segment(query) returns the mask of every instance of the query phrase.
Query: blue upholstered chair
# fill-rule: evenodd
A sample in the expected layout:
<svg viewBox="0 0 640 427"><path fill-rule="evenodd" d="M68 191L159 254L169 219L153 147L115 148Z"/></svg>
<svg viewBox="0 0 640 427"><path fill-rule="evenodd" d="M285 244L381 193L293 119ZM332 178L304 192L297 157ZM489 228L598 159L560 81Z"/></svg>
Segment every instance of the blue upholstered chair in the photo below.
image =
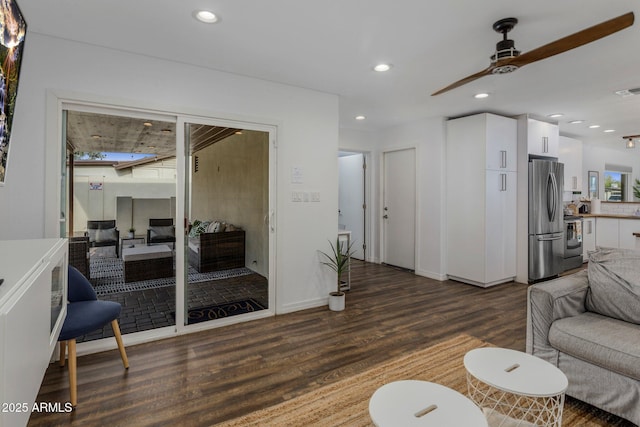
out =
<svg viewBox="0 0 640 427"><path fill-rule="evenodd" d="M68 271L68 297L67 314L58 340L60 344L60 365L64 367L66 355L66 348L68 347L70 394L70 400L73 407L77 406L77 375L76 352L76 338L80 337L103 327L110 322L114 333L125 369L129 367L127 356L122 340L117 318L121 310L121 306L118 302L104 301L99 301L91 284L76 268L69 266Z"/></svg>

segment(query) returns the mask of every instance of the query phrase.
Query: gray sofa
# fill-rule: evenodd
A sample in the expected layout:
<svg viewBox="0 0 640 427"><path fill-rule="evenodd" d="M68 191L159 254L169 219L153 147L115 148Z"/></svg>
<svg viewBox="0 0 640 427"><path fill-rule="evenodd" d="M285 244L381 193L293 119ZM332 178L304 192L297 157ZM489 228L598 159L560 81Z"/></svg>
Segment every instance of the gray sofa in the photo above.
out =
<svg viewBox="0 0 640 427"><path fill-rule="evenodd" d="M527 335L527 352L548 361L563 371L570 381L566 394L640 425L640 251L600 248L590 254L588 269L568 276L530 286L528 292Z"/></svg>

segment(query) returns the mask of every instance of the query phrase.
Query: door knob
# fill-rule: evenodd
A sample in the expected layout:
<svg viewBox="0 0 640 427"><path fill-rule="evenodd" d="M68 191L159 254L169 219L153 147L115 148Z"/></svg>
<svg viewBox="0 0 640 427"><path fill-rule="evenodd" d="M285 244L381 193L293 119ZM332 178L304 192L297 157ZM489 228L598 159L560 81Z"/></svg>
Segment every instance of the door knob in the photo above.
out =
<svg viewBox="0 0 640 427"><path fill-rule="evenodd" d="M388 219L388 215L385 214L383 217L383 219Z"/></svg>

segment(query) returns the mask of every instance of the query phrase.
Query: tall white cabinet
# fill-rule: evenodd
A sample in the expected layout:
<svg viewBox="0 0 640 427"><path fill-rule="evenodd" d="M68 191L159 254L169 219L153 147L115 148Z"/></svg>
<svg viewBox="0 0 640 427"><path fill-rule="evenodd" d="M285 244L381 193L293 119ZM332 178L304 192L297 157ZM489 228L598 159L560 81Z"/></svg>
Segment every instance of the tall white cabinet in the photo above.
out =
<svg viewBox="0 0 640 427"><path fill-rule="evenodd" d="M447 121L446 177L447 245L447 275L452 279L479 286L486 287L513 280L516 275L517 129L517 120L487 113Z"/></svg>

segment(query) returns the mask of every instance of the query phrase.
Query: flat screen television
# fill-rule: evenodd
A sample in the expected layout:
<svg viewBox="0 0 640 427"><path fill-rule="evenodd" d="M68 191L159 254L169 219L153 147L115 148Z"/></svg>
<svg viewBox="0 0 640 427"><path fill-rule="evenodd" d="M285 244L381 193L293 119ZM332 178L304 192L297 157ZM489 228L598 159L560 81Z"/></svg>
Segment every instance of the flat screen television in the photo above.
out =
<svg viewBox="0 0 640 427"><path fill-rule="evenodd" d="M0 0L0 185L4 185L8 158L9 147L20 73L20 67L22 59L27 25L15 0Z"/></svg>

